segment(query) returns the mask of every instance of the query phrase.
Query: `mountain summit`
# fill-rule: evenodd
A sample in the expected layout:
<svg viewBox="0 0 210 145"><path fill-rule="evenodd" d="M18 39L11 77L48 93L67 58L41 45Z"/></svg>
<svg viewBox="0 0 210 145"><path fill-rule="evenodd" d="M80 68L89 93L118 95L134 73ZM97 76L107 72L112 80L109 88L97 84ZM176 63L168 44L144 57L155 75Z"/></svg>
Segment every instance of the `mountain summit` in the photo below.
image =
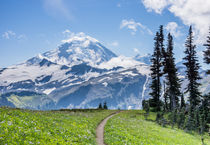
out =
<svg viewBox="0 0 210 145"><path fill-rule="evenodd" d="M78 33L80 34L76 34L69 39L62 41L65 42L61 45L55 50L49 51L45 53L41 54L40 54L34 58L28 61L39 60L44 58L50 61L58 64L63 65L71 66L79 64L84 63L88 64L92 66L95 66L107 61L116 56L115 54L105 47L97 40L96 39L86 35L83 33Z"/></svg>

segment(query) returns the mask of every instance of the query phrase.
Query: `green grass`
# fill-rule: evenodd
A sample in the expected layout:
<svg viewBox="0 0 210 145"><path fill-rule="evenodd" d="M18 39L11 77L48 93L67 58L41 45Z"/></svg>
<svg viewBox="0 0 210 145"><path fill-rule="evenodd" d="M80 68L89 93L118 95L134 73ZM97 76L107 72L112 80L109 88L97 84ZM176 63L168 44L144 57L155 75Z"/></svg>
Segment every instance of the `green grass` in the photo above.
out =
<svg viewBox="0 0 210 145"><path fill-rule="evenodd" d="M37 106L42 106L48 102L52 101L51 99L46 96L38 95L26 96L28 95L20 96L13 94L11 94L11 95L7 97L7 99L8 101L13 103L17 108L34 108L32 109L39 107Z"/></svg>
<svg viewBox="0 0 210 145"><path fill-rule="evenodd" d="M108 121L105 127L105 142L109 145L120 145L124 144L129 145L202 145L201 141L201 137L197 134L196 133L192 134L190 134L176 128L172 129L170 126L166 127L162 127L152 121L147 121L144 119L143 112L141 111L125 111L115 116L109 120ZM207 135L204 136L205 140L204 141L206 145L210 145L210 137ZM155 115L154 113L150 115L148 119L153 120L155 119Z"/></svg>
<svg viewBox="0 0 210 145"><path fill-rule="evenodd" d="M37 144L47 145L72 144L72 145L77 144L85 145L90 144L96 144L95 138L96 134L95 135L95 130L99 122L105 118L105 117L114 112L109 110L84 110L70 111L66 110L60 111L35 111L25 110L6 108L0 108L0 145L5 145L5 144L9 145L18 144L22 145Z"/></svg>
<svg viewBox="0 0 210 145"><path fill-rule="evenodd" d="M23 145L35 144L50 145L69 144L73 145L75 144L88 145L92 145L96 144L95 136L96 138L95 130L99 122L107 116L116 111L110 110L78 110L46 111L35 111L18 109L4 108L0 108L0 145L14 145L18 144ZM171 130L171 127L162 127L158 125L152 121L148 121L144 120L143 111L124 111L110 119L107 123L105 127L105 142L109 145L120 145L124 144L131 145L201 145L201 137L197 134L190 134L176 128ZM204 136L206 145L210 145L210 136ZM155 120L155 115L154 113L149 116L149 120Z"/></svg>

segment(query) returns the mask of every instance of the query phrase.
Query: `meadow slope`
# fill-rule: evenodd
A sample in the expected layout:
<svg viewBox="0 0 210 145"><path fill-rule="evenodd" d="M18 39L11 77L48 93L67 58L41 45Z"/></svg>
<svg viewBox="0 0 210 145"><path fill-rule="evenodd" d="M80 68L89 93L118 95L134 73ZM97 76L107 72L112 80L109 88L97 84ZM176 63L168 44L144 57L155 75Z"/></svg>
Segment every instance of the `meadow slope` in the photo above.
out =
<svg viewBox="0 0 210 145"><path fill-rule="evenodd" d="M105 127L105 143L109 145L120 145L124 144L129 145L179 145L202 145L201 140L201 136L195 133L193 134L186 133L185 131L176 128L172 129L171 126L163 127L154 122L155 118L155 114L154 113L150 114L149 118L147 118L151 121L146 121L144 118L143 111L138 111L132 110L134 111L125 111L120 113L113 117L109 120L108 121ZM210 137L207 135L205 135L204 138L205 145L210 145Z"/></svg>
<svg viewBox="0 0 210 145"><path fill-rule="evenodd" d="M106 110L79 110L73 111L69 110L59 111L35 111L18 109L4 108L0 108L0 144L3 145L7 144L8 145L18 144L25 145L34 144L55 145L60 144L58 145L64 144L79 145L77 144L85 145L92 145L96 144L96 135L95 131L97 126L105 117L116 111Z"/></svg>

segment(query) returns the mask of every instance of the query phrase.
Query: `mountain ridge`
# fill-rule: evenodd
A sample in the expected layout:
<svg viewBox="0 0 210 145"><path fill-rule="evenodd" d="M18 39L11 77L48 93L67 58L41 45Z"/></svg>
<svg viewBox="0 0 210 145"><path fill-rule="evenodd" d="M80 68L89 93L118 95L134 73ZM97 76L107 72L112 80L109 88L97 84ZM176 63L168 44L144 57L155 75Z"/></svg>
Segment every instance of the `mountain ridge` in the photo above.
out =
<svg viewBox="0 0 210 145"><path fill-rule="evenodd" d="M14 107L36 109L86 108L96 108L98 104L106 101L111 109L115 109L119 108L124 109L140 109L142 104L141 103L143 99L148 99L150 90L149 86L151 80L149 75L150 73L149 61L151 57L150 54L143 56L138 55L133 58L122 56L118 56L105 47L97 40L84 34L80 34L69 39L56 49L38 55L20 64L14 65L0 70L0 90L1 94L0 99L1 101L0 106L7 105ZM210 86L208 83L209 78L205 74L203 70L201 74L207 78L202 80L202 91L206 92ZM184 82L182 88L186 86L185 72L183 66L178 66L180 77ZM21 96L21 93L26 94Z"/></svg>

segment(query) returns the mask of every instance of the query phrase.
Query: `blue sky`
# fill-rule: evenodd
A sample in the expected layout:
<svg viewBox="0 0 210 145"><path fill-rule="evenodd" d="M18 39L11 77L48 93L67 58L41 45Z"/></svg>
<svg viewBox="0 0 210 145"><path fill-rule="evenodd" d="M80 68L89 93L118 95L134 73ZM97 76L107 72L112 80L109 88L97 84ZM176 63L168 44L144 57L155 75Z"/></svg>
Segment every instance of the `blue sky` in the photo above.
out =
<svg viewBox="0 0 210 145"><path fill-rule="evenodd" d="M0 0L0 67L4 67L22 62L40 53L54 49L60 44L62 40L67 39L63 32L68 30L74 33L84 32L86 34L99 40L104 45L118 55L134 56L138 53L143 55L147 53L152 53L153 49L153 40L155 32L158 30L159 25L164 25L164 30L166 34L170 32L174 35L175 45L174 51L178 62L183 57L184 45L188 30L190 24L193 26L196 36L195 41L198 46L197 51L200 58L200 62L202 62L202 52L205 48L201 44L205 42L206 33L210 24L210 9L209 11L210 3L206 0L185 0L184 4L181 1L159 0L79 0ZM200 8L198 10L198 4Z"/></svg>

